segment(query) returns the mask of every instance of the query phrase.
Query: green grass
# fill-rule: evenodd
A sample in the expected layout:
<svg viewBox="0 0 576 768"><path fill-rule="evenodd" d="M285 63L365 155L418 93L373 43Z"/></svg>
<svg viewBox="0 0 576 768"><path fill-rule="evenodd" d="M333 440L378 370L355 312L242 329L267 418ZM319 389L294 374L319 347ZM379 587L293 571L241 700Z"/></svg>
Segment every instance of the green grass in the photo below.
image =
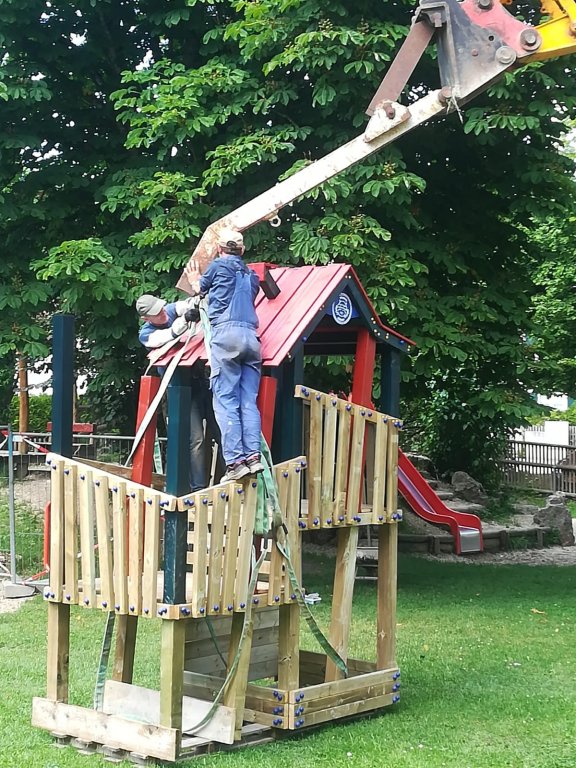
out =
<svg viewBox="0 0 576 768"><path fill-rule="evenodd" d="M183 766L226 768L275 768L289 766L328 768L332 766L426 768L573 768L575 761L576 723L576 632L574 606L576 571L568 568L514 566L502 567L439 563L407 557L400 558L398 605L398 658L402 671L402 700L395 708L378 715L326 727L270 745L186 761ZM45 695L46 607L37 597L15 614L0 617L0 765L10 768L85 768L110 765L101 756L83 757L71 748L57 749L48 734L30 726L30 702L33 695ZM90 705L104 619L98 612L72 609L71 702ZM371 582L358 582L355 593L350 656L369 659L374 657L375 585ZM159 621L140 622L135 682L150 685L158 681ZM327 626L330 613L330 561L315 559L306 579L308 588L320 592L324 600L312 609L323 627ZM304 640L307 647L316 648L307 631Z"/></svg>
<svg viewBox="0 0 576 768"><path fill-rule="evenodd" d="M16 501L15 508L15 519L16 567L19 576L24 577L33 575L42 570L43 552L43 519L31 506ZM10 553L10 533L9 510L7 491L0 488L0 552Z"/></svg>

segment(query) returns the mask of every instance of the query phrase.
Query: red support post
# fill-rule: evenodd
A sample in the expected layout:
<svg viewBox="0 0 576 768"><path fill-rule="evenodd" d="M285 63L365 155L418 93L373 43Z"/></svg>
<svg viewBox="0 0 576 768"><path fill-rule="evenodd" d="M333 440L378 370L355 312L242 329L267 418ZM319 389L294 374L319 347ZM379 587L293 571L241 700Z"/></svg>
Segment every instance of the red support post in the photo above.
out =
<svg viewBox="0 0 576 768"><path fill-rule="evenodd" d="M152 479L153 458L157 419L156 413L151 420L135 452L132 467L132 480L143 485L150 486ZM142 376L141 380L136 425L136 432L159 388L160 384L160 378L156 376Z"/></svg>
<svg viewBox="0 0 576 768"><path fill-rule="evenodd" d="M261 427L262 433L268 445L271 446L273 430L274 417L277 388L277 380L270 376L262 376L257 401L257 405L261 415Z"/></svg>
<svg viewBox="0 0 576 768"><path fill-rule="evenodd" d="M376 341L375 337L371 335L368 329L363 328L358 331L351 397L353 402L359 405L370 407L372 404L372 391L376 352Z"/></svg>

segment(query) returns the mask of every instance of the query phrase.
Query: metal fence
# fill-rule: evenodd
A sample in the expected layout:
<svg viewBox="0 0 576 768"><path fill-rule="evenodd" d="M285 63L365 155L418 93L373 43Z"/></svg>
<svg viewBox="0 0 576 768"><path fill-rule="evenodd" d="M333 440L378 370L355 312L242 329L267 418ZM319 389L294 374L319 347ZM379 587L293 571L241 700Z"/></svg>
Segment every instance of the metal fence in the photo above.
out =
<svg viewBox="0 0 576 768"><path fill-rule="evenodd" d="M507 451L501 465L505 482L512 486L527 488L540 491L560 491L571 496L576 496L576 447L569 445L555 445L517 441L510 441L507 446Z"/></svg>
<svg viewBox="0 0 576 768"><path fill-rule="evenodd" d="M19 578L29 578L42 573L44 569L44 516L46 507L50 499L50 472L45 462L46 452L50 450L51 433L13 433L12 451L8 443L8 438L5 432L0 438L0 578L13 576L14 565ZM133 436L113 435L75 435L73 441L73 455L80 459L85 458L109 463L124 464L129 455L133 440ZM165 461L166 438L160 438L158 457L159 465ZM162 472L162 466L156 465L156 471ZM13 520L13 530L11 534L10 516Z"/></svg>

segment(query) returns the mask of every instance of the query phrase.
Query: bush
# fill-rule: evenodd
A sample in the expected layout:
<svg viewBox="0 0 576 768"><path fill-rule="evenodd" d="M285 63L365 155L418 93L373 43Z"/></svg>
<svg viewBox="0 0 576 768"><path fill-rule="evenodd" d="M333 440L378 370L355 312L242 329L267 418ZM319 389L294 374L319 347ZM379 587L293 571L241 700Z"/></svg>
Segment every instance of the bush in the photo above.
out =
<svg viewBox="0 0 576 768"><path fill-rule="evenodd" d="M29 419L28 432L46 432L46 428L47 422L51 421L52 407L52 396L46 394L29 396ZM10 406L10 420L13 430L19 430L19 400L18 396L13 396Z"/></svg>

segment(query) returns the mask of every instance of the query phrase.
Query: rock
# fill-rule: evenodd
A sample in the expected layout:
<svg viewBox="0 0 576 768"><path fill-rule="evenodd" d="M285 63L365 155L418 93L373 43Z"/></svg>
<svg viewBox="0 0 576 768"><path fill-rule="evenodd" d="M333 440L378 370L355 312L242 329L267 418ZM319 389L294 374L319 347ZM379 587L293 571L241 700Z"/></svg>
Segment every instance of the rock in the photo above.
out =
<svg viewBox="0 0 576 768"><path fill-rule="evenodd" d="M434 477L435 473L431 459L423 455L409 452L405 454L418 471L426 476Z"/></svg>
<svg viewBox="0 0 576 768"><path fill-rule="evenodd" d="M451 483L455 493L461 498L472 503L480 505L484 507L488 502L488 496L480 483L465 472L461 471L457 471L452 476Z"/></svg>
<svg viewBox="0 0 576 768"><path fill-rule="evenodd" d="M575 540L571 515L566 505L564 494L558 493L548 497L546 506L534 515L534 522L539 525L550 528L558 534L559 544L564 547L569 546L574 546Z"/></svg>
<svg viewBox="0 0 576 768"><path fill-rule="evenodd" d="M480 504L477 504L472 502L456 499L445 501L447 507L453 511L472 514L480 516L485 512L485 507Z"/></svg>
<svg viewBox="0 0 576 768"><path fill-rule="evenodd" d="M541 509L538 506L525 503L514 503L513 506L516 514L520 516L532 516L536 514Z"/></svg>

